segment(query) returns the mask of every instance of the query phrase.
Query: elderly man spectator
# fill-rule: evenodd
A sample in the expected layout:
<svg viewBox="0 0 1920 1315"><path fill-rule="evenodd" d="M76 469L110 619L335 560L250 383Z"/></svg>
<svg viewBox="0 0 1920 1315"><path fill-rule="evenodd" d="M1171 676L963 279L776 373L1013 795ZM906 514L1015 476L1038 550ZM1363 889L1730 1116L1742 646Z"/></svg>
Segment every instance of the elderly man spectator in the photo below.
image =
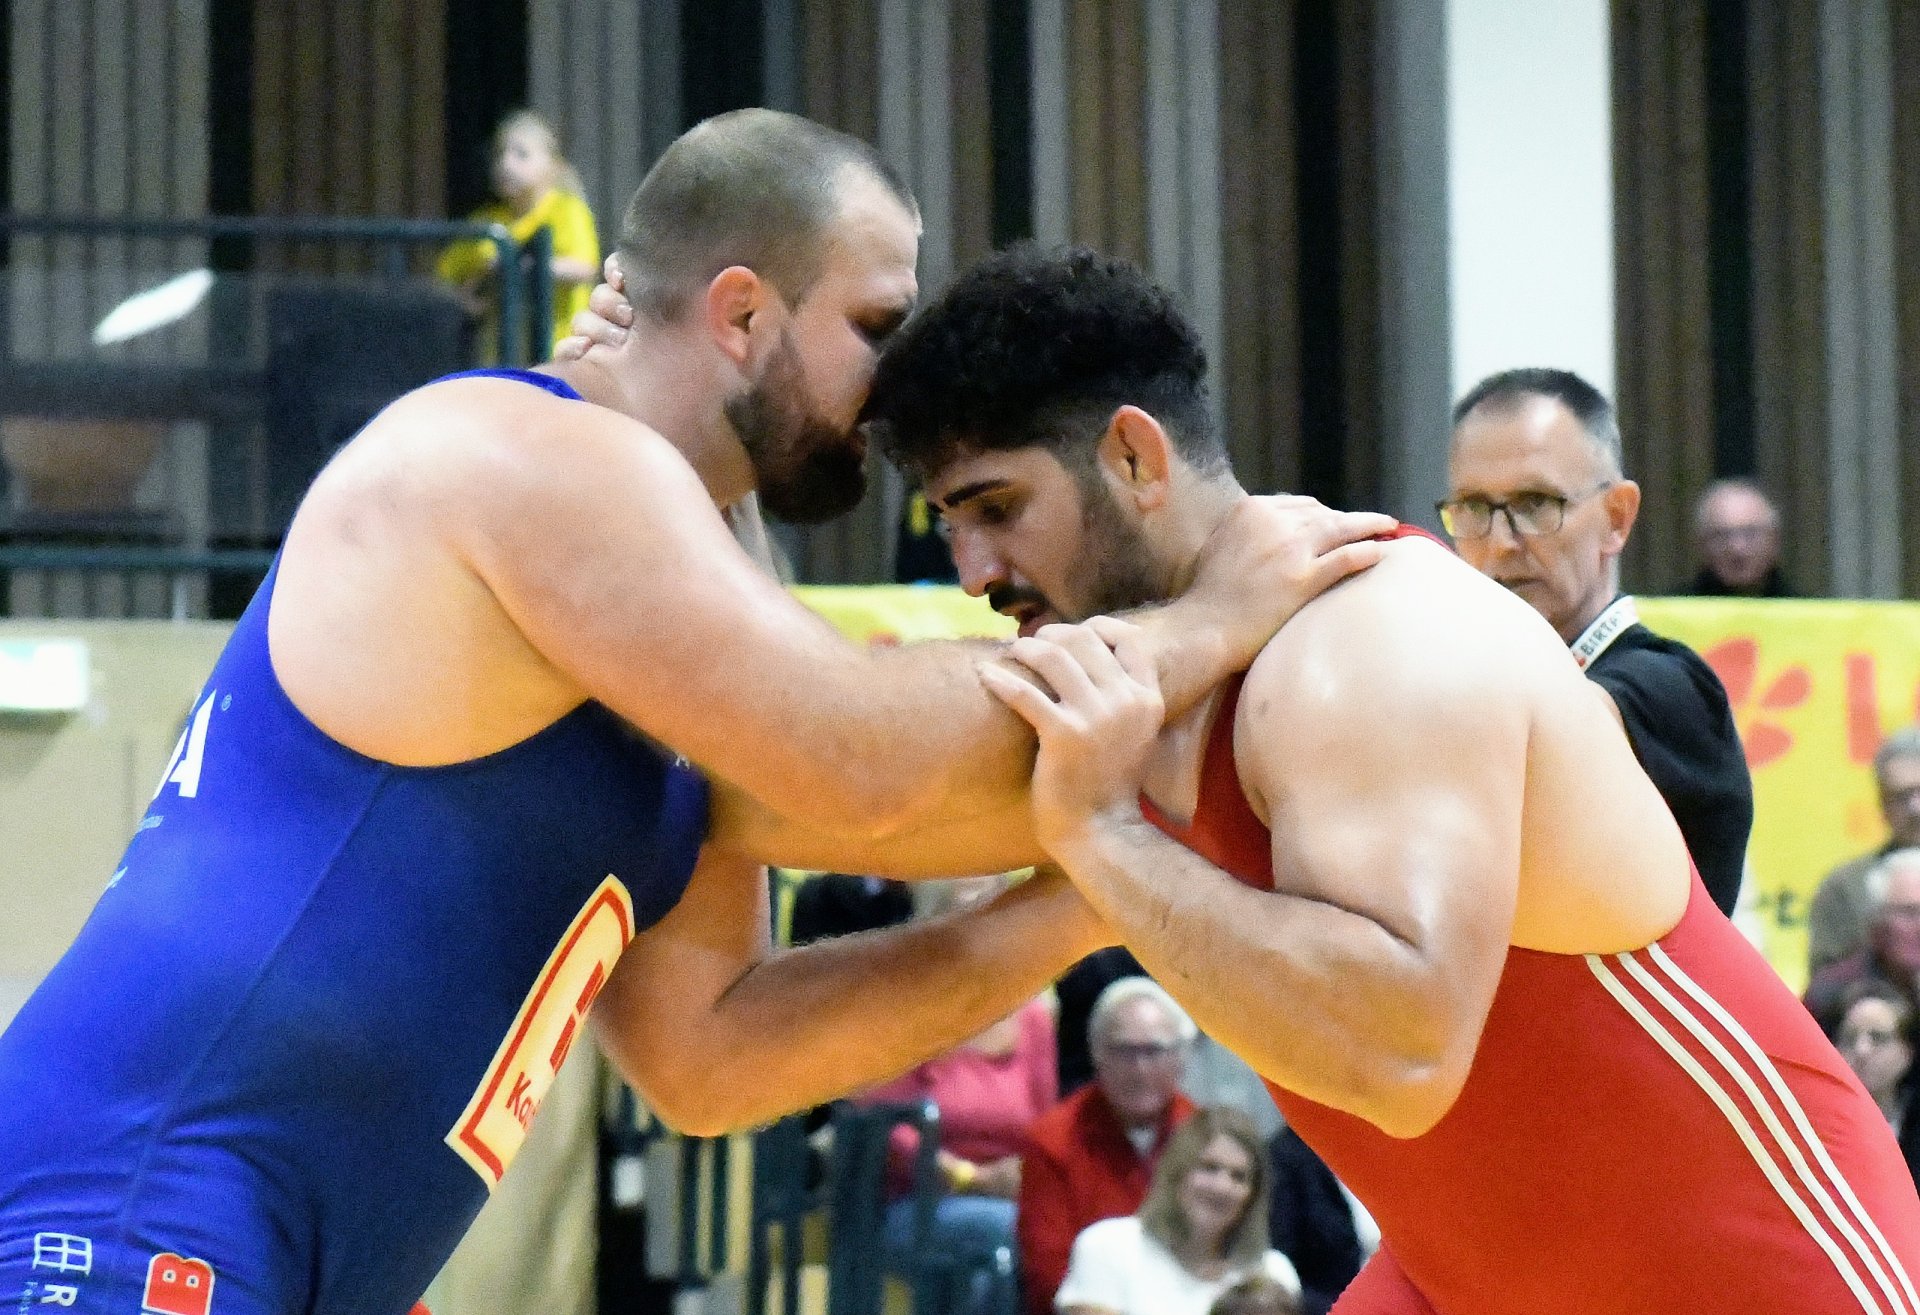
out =
<svg viewBox="0 0 1920 1315"><path fill-rule="evenodd" d="M1780 563L1780 518L1777 508L1758 485L1747 479L1731 478L1715 481L1705 490L1695 507L1695 540L1699 567L1692 579L1678 587L1677 592L1702 596L1793 597Z"/></svg>
<svg viewBox="0 0 1920 1315"><path fill-rule="evenodd" d="M1611 404L1587 382L1565 370L1521 369L1497 374L1476 385L1456 406L1449 458L1450 493L1437 509L1462 558L1531 604L1568 643L1586 674L1608 695L1639 761L1674 814L1707 889L1723 912L1734 912L1753 813L1751 780L1726 694L1716 675L1694 651L1639 624L1633 598L1620 592L1618 560L1637 518L1641 491L1622 471L1619 429Z"/></svg>
<svg viewBox="0 0 1920 1315"><path fill-rule="evenodd" d="M1851 955L1828 966L1815 975L1804 998L1807 1006L1830 1036L1837 1032L1841 1003L1848 990L1862 983L1883 984L1899 992L1910 1004L1920 1004L1920 848L1900 848L1881 857L1869 876L1869 887L1877 892L1865 945Z"/></svg>
<svg viewBox="0 0 1920 1315"><path fill-rule="evenodd" d="M1197 1029L1182 1008L1157 984L1145 977L1125 977L1109 985L1097 999L1088 1022L1095 1079L1031 1124L1018 1201L1017 1229L1024 1294L1030 1315L1047 1315L1067 1269L1075 1237L1095 1221L1133 1214L1146 1198L1157 1159L1174 1131L1194 1110L1179 1090L1183 1068Z"/></svg>
<svg viewBox="0 0 1920 1315"><path fill-rule="evenodd" d="M1840 864L1824 877L1814 893L1809 916L1809 978L1817 976L1823 969L1855 953L1864 944L1876 897L1869 883L1880 860L1894 850L1920 846L1920 727L1920 722L1890 734L1877 749L1873 764L1881 811L1890 837L1883 847Z"/></svg>

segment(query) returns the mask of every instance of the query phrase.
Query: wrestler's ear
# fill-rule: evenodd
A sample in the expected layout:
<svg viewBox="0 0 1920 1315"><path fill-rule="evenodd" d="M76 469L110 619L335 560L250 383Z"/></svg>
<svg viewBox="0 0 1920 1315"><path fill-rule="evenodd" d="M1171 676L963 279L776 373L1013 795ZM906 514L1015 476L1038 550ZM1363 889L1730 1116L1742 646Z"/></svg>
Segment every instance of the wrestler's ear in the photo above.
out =
<svg viewBox="0 0 1920 1315"><path fill-rule="evenodd" d="M754 318L766 307L769 285L750 269L736 265L723 269L707 285L701 305L705 327L717 347L737 365L744 369L751 355L751 331Z"/></svg>
<svg viewBox="0 0 1920 1315"><path fill-rule="evenodd" d="M1142 512L1163 506L1169 492L1173 452L1172 443L1163 426L1151 414L1129 403L1114 410L1098 445L1096 461L1120 496L1130 500Z"/></svg>
<svg viewBox="0 0 1920 1315"><path fill-rule="evenodd" d="M1623 479L1604 490L1603 505L1610 525L1604 547L1608 556L1614 556L1623 551L1636 521L1641 501L1641 489L1634 481Z"/></svg>

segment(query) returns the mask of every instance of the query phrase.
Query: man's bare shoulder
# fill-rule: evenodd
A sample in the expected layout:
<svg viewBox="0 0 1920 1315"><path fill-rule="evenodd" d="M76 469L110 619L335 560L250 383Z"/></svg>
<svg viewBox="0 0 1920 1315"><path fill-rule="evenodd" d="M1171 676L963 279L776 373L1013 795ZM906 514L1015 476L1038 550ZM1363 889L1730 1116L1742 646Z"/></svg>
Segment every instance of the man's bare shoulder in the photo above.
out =
<svg viewBox="0 0 1920 1315"><path fill-rule="evenodd" d="M613 409L556 395L513 379L465 377L435 382L400 397L369 422L317 478L301 508L295 533L324 524L389 522L391 530L408 538L428 537L471 549L476 532L491 537L516 525L549 523L563 517L594 517L601 506L622 515L718 515L709 498L686 496L699 479L679 452L655 430Z"/></svg>
<svg viewBox="0 0 1920 1315"><path fill-rule="evenodd" d="M543 478L565 477L594 478L594 463L610 459L664 461L683 467L687 463L665 439L647 425L611 408L563 397L519 381L493 377L464 377L439 381L402 396L370 423L355 444L391 448L400 461L430 449L437 459L433 468L445 478L502 460L539 472Z"/></svg>
<svg viewBox="0 0 1920 1315"><path fill-rule="evenodd" d="M1577 675L1563 642L1531 608L1436 544L1419 538L1392 541L1380 564L1345 581L1305 607L1274 636L1249 672L1239 709L1242 722L1280 715L1297 725L1301 719L1326 717L1348 726L1418 712L1433 706L1475 714L1489 704L1525 702L1515 696L1539 683Z"/></svg>

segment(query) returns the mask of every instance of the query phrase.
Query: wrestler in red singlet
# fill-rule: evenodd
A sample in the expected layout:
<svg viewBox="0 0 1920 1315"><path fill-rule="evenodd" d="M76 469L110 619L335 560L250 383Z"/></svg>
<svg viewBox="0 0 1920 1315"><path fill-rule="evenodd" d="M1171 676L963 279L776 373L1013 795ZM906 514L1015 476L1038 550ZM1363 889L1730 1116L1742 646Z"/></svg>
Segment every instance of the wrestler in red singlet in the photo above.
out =
<svg viewBox="0 0 1920 1315"><path fill-rule="evenodd" d="M1363 1120L1272 1087L1286 1118L1369 1208L1382 1229L1383 1247L1334 1308L1337 1315L1920 1315L1920 1203L1887 1123L1796 998L1711 901L1697 875L1682 921L1658 942L1631 953L1578 956L1511 948L1466 1086L1440 1124L1416 1139L1394 1139ZM1160 829L1253 887L1272 888L1270 836L1243 795L1232 753L1238 681L1224 695L1208 739L1194 821L1183 828L1144 800L1147 815Z"/></svg>

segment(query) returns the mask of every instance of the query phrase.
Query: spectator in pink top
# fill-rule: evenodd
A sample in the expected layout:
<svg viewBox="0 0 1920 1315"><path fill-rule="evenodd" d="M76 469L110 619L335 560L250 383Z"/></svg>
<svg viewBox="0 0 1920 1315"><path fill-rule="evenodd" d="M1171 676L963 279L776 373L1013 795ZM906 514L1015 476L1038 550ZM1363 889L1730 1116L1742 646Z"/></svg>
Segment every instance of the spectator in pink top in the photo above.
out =
<svg viewBox="0 0 1920 1315"><path fill-rule="evenodd" d="M940 1110L939 1164L947 1193L936 1206L932 1238L916 1238L910 1189L917 1134L910 1128L896 1128L890 1154L890 1190L894 1198L887 1211L888 1254L901 1259L929 1249L959 1267L985 1270L1000 1247L1013 1251L1015 1210L1028 1126L1058 1098L1055 1027L1050 1009L1037 999L961 1046L864 1095L865 1103L897 1103L931 1099ZM988 897L1004 883L999 877L918 887L930 893L920 910L924 916Z"/></svg>

